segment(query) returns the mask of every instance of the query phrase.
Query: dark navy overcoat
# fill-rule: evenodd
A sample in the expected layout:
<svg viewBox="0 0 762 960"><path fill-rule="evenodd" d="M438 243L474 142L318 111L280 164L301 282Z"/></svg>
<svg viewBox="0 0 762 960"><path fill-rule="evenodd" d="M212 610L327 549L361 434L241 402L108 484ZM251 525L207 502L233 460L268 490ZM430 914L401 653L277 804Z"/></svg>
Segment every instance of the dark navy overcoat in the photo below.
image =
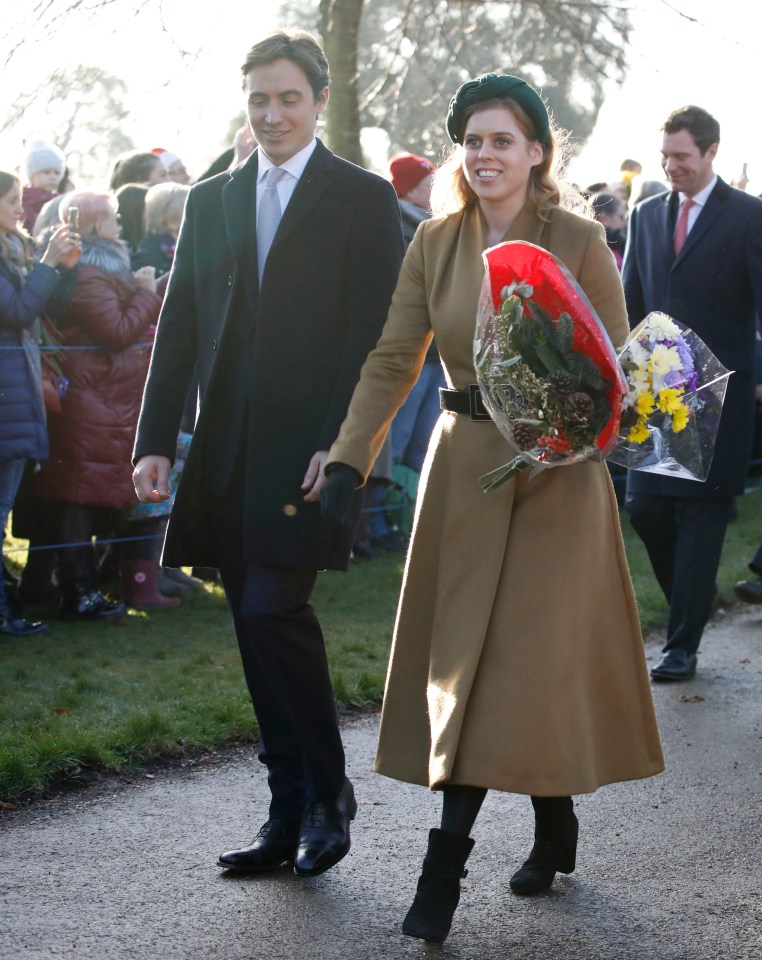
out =
<svg viewBox="0 0 762 960"><path fill-rule="evenodd" d="M386 317L404 251L397 197L388 181L335 156L319 140L283 214L259 288L256 235L257 150L241 166L195 185L190 191L158 330L136 437L135 458L149 454L173 457L187 389L197 367L200 403L198 420L168 526L163 561L168 566L191 565L218 566L215 534L210 525L209 498L225 494L243 440L245 463L246 558L251 562L316 569L346 568L352 537L351 527L323 520L318 503L305 504L300 486L311 458L317 450L328 450L337 435L365 359L377 340Z"/></svg>
<svg viewBox="0 0 762 960"><path fill-rule="evenodd" d="M728 383L711 471L705 482L682 480L631 470L628 475L628 492L638 494L699 497L732 496L743 493L751 448L755 410L755 345L757 314L762 310L762 200L729 186L719 178L678 256L674 254L673 237L679 202L678 193L670 191L636 205L630 215L628 239L623 266L623 280L630 325L634 328L650 311L662 311L694 330L727 368L734 371Z"/></svg>

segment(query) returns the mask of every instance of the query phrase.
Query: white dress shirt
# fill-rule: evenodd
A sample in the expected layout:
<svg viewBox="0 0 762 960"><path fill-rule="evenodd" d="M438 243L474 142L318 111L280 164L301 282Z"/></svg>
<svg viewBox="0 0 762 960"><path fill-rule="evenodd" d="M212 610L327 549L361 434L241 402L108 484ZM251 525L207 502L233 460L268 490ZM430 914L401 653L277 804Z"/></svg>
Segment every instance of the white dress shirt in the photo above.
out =
<svg viewBox="0 0 762 960"><path fill-rule="evenodd" d="M313 138L310 144L280 165L280 169L284 171L289 175L281 177L276 186L282 213L284 213L299 180L317 144L317 140ZM258 159L257 199L257 212L259 211L259 207L264 190L263 181L265 175L274 165L270 159L260 148Z"/></svg>
<svg viewBox="0 0 762 960"><path fill-rule="evenodd" d="M688 210L687 235L688 235L696 221L715 186L717 181L717 175L715 174L708 185L691 198L693 201L693 206ZM685 194L679 192L680 206L678 212L678 220L683 204L687 198Z"/></svg>

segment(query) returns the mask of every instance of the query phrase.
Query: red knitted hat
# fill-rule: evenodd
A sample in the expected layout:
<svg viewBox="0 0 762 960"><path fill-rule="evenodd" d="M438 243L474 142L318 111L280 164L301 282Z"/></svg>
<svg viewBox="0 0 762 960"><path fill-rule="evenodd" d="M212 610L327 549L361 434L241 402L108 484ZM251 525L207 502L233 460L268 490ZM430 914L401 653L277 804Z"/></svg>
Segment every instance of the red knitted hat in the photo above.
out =
<svg viewBox="0 0 762 960"><path fill-rule="evenodd" d="M432 174L435 170L434 164L422 157L411 154L401 154L390 161L391 182L399 198L404 197L409 191L413 189L426 177Z"/></svg>

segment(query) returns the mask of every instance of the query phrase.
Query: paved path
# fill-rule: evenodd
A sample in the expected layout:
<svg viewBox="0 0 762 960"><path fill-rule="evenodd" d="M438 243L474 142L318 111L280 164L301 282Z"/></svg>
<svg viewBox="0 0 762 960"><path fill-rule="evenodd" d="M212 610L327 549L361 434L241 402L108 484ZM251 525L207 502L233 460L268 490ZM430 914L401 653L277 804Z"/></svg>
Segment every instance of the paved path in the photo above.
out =
<svg viewBox="0 0 762 960"><path fill-rule="evenodd" d="M443 948L402 937L398 926L411 900L429 827L437 823L438 799L425 790L392 782L370 772L378 720L369 717L346 725L349 770L360 802L351 855L331 872L306 882L285 871L258 878L227 877L214 866L218 852L249 840L262 819L267 790L258 763L251 761L158 775L127 790L94 789L71 803L49 803L0 821L0 959L5 960L128 960L292 960L389 960L432 957L469 960L762 960L762 609L750 608L718 620L706 633L700 675L691 683L654 688L669 769L651 780L611 786L578 801L581 829L577 873L557 879L550 894L524 899L510 895L507 879L530 849L532 823L527 798L490 793L475 831L476 844L452 934ZM648 645L649 659L658 657L657 646Z"/></svg>

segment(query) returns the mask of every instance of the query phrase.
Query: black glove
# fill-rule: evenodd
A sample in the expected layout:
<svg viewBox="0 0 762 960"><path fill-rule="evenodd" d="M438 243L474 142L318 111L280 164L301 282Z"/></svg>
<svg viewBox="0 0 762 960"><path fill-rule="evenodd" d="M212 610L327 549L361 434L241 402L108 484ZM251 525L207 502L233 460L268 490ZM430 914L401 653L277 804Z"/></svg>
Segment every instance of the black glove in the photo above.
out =
<svg viewBox="0 0 762 960"><path fill-rule="evenodd" d="M344 518L353 494L362 483L362 477L355 469L341 462L334 462L326 469L327 477L320 493L321 510L324 517L335 522L341 522Z"/></svg>

